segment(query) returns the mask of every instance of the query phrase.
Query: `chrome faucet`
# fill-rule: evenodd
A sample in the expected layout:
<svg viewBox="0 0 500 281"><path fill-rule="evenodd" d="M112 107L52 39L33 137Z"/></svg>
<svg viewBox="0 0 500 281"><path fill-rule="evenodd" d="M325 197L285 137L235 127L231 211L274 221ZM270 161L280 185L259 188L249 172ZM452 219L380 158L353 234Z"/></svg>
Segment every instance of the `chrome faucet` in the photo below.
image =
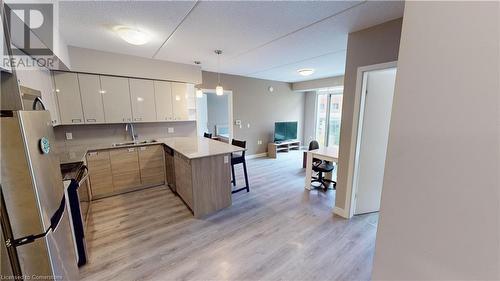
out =
<svg viewBox="0 0 500 281"><path fill-rule="evenodd" d="M125 130L129 132L130 136L131 136L133 141L136 142L138 137L138 136L134 131L134 127L132 123L127 123L125 129Z"/></svg>

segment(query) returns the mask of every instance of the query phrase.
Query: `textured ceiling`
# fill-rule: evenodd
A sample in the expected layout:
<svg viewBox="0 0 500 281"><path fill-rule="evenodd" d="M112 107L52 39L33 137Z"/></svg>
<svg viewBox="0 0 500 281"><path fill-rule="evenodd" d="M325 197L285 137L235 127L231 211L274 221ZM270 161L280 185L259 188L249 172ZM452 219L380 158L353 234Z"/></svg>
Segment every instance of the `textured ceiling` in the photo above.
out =
<svg viewBox="0 0 500 281"><path fill-rule="evenodd" d="M344 74L345 60L348 33L378 24L402 16L404 3L399 1L207 1L193 2L189 1L87 2L74 2L60 2L60 27L62 35L69 45L190 64L195 60L202 61L202 70L217 71L217 58L213 51L222 48L220 71L226 73L282 81L293 82ZM130 45L119 38L111 29L116 25L126 25L139 27L151 33L153 39L148 44L141 46ZM313 68L317 71L312 76L302 77L295 71L300 68Z"/></svg>

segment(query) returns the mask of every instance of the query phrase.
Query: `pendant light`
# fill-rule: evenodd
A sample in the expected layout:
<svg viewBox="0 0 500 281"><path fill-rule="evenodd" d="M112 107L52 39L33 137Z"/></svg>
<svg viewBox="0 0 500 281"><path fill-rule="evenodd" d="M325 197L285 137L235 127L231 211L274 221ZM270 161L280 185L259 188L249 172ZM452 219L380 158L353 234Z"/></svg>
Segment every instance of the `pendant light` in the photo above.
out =
<svg viewBox="0 0 500 281"><path fill-rule="evenodd" d="M203 96L203 91L199 88L197 88L196 91L196 97L198 98L202 98Z"/></svg>
<svg viewBox="0 0 500 281"><path fill-rule="evenodd" d="M224 91L224 90L220 83L220 55L222 54L222 50L215 50L215 52L217 55L217 61L218 79L218 83L216 87L216 95L221 96L223 95Z"/></svg>

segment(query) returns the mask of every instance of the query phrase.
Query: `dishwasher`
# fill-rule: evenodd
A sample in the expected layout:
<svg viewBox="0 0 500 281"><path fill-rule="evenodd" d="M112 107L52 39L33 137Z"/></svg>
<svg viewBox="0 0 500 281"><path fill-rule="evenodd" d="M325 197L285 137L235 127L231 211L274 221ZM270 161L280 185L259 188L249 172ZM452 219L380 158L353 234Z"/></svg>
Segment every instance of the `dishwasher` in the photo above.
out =
<svg viewBox="0 0 500 281"><path fill-rule="evenodd" d="M92 196L88 179L88 167L82 162L75 163L61 164L61 171L65 188L65 192L68 199L67 202L70 215L70 221L72 233L74 240L78 267L86 264L88 255L86 245L85 234Z"/></svg>

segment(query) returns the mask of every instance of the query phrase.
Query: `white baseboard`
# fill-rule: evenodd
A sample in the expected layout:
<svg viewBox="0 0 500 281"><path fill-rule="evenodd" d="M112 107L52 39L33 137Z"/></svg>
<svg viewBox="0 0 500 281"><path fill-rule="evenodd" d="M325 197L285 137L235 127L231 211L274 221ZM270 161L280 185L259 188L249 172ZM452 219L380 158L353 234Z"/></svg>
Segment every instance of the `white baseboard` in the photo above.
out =
<svg viewBox="0 0 500 281"><path fill-rule="evenodd" d="M336 206L335 206L333 210L333 213L347 219L349 219L349 215L347 211L343 209Z"/></svg>
<svg viewBox="0 0 500 281"><path fill-rule="evenodd" d="M267 153L258 153L260 154L255 154L246 156L245 158L247 159L251 159L263 157L267 157Z"/></svg>

